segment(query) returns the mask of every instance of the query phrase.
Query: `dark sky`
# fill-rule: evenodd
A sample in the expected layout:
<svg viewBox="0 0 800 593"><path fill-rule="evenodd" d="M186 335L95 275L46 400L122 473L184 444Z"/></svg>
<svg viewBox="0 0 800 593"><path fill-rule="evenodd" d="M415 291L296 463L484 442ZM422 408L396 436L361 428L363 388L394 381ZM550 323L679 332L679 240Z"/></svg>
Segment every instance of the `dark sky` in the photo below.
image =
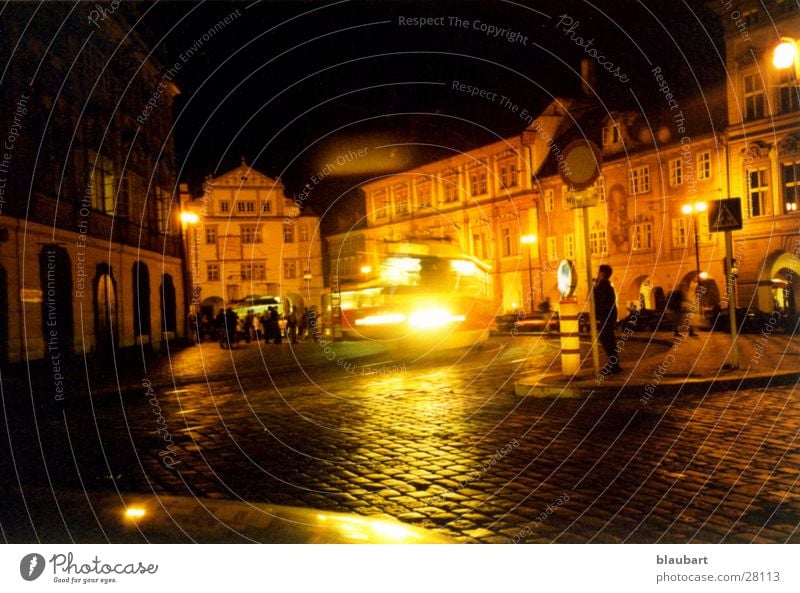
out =
<svg viewBox="0 0 800 593"><path fill-rule="evenodd" d="M518 133L525 127L522 109L534 115L555 96L580 94L580 60L586 57L612 63L611 75L600 66L596 93L609 108L632 107L654 113L665 106L651 71L658 65L684 100L722 86L721 27L704 2L661 1L463 2L344 2L166 2L139 5L148 12L138 29L162 46L165 63L181 62L176 81L182 92L176 108L176 137L184 175L195 187L205 174L220 173L236 165L244 155L252 166L283 179L290 197L310 182L314 189L306 203L320 215L345 190L370 177L414 165ZM319 184L312 180L329 164L361 149L368 154L331 170ZM453 88L454 81L485 91L483 98ZM229 15L234 18L209 36L216 24ZM418 18L435 19L419 26Z"/></svg>

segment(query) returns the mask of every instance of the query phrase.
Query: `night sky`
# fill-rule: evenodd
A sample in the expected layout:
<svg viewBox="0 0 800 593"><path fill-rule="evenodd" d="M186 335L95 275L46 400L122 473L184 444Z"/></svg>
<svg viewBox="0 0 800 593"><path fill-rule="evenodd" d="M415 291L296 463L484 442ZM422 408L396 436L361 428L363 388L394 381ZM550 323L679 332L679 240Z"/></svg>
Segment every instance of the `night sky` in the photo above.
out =
<svg viewBox="0 0 800 593"><path fill-rule="evenodd" d="M341 195L369 178L410 167L519 133L526 125L524 111L534 116L556 96L581 94L580 59L595 60L599 77L594 92L609 110L634 109L653 117L666 106L651 70L660 65L682 105L724 86L721 27L716 16L701 2L456 2L343 2L167 2L122 6L133 16L143 16L135 28L157 47L165 64L182 63L175 79L182 93L176 104L176 136L181 175L197 192L205 175L221 173L237 165L243 155L253 167L283 179L291 198L310 182L315 188L306 204L320 215L333 203L322 224L329 231L354 213L352 197L343 201ZM319 178L326 165L366 147L369 159L354 159Z"/></svg>

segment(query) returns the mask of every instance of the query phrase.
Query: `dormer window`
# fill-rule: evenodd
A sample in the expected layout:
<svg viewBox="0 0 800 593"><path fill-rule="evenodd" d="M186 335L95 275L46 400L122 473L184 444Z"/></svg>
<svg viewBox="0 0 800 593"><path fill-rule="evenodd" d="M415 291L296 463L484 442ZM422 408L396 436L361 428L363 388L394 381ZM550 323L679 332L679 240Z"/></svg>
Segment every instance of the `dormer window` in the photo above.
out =
<svg viewBox="0 0 800 593"><path fill-rule="evenodd" d="M603 147L607 147L619 144L621 141L620 127L618 123L610 123L603 127L602 132L602 143Z"/></svg>

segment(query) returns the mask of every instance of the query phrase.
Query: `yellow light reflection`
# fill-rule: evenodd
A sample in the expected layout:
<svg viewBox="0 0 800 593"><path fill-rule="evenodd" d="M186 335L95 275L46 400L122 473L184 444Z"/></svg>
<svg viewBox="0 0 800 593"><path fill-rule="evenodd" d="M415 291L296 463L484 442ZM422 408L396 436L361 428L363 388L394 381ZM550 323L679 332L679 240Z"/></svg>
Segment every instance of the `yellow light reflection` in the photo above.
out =
<svg viewBox="0 0 800 593"><path fill-rule="evenodd" d="M467 260L451 260L450 264L453 270L460 275L465 276L474 276L477 272L477 267L474 262Z"/></svg>
<svg viewBox="0 0 800 593"><path fill-rule="evenodd" d="M140 519L146 515L146 510L142 507L131 506L125 509L125 516L127 519L136 520Z"/></svg>

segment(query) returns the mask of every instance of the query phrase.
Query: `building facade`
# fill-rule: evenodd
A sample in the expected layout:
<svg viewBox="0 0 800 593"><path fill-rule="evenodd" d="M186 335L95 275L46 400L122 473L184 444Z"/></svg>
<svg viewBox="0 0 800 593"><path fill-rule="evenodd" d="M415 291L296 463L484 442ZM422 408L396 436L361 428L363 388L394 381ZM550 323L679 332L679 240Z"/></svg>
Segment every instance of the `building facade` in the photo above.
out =
<svg viewBox="0 0 800 593"><path fill-rule="evenodd" d="M0 164L0 338L2 363L49 358L56 369L64 356L94 353L108 354L116 347L150 344L155 346L183 332L185 316L180 231L173 196L177 184L171 137L172 101L178 91L151 50L128 25L122 13L96 27L89 20L92 7L49 6L50 18L32 18L33 4L9 6L0 16L4 33L1 49L7 70L0 86L4 147Z"/></svg>
<svg viewBox="0 0 800 593"><path fill-rule="evenodd" d="M793 314L799 309L800 237L800 97L796 70L779 70L771 64L772 51L782 38L800 39L800 14L793 3L776 1L767 6L744 2L734 15L723 3L712 3L726 27L727 92L722 99L711 89L703 100L727 108L727 113L700 118L693 105L665 104L661 120L635 113L601 111L586 101L555 100L521 135L365 184L368 228L330 237L331 268L343 282L355 283L369 278L359 270L374 270L388 241L418 236L448 237L465 251L488 262L493 270L497 313L533 308L544 299L559 300L555 269L561 259L573 260L579 275L576 297L584 303L588 293L586 245L590 251L592 276L600 263L612 265L621 316L630 308L664 309L669 292L678 291L687 299L699 293L699 308L707 311L728 304L724 234L711 232L707 210L713 201L741 197L744 228L733 232L736 306ZM565 148L577 136L576 129L581 129L602 151L602 173L590 191L597 203L591 207L574 209L574 197L559 173ZM584 216L588 216L588 237L584 235Z"/></svg>
<svg viewBox="0 0 800 593"><path fill-rule="evenodd" d="M192 200L185 190L182 196L182 209L196 215L196 223L184 224L191 286L191 302L195 310L203 308L212 313L220 306L254 296L281 296L286 306L294 306L301 310L306 306L318 305L323 284L319 218L307 211L303 213L295 202L285 196L283 183L249 167L242 158L242 164L234 170L206 180L203 196Z"/></svg>
<svg viewBox="0 0 800 593"><path fill-rule="evenodd" d="M725 139L729 162L726 184L729 195L741 198L745 224L743 229L734 233L735 245L734 253L738 269L737 285L739 306L793 312L800 310L800 174L800 89L798 85L797 42L800 37L800 10L796 2L774 0L766 3L742 1L734 8L724 3L712 3L725 27L728 126ZM795 62L790 68L777 68L773 63L773 51L782 39L792 40Z"/></svg>

